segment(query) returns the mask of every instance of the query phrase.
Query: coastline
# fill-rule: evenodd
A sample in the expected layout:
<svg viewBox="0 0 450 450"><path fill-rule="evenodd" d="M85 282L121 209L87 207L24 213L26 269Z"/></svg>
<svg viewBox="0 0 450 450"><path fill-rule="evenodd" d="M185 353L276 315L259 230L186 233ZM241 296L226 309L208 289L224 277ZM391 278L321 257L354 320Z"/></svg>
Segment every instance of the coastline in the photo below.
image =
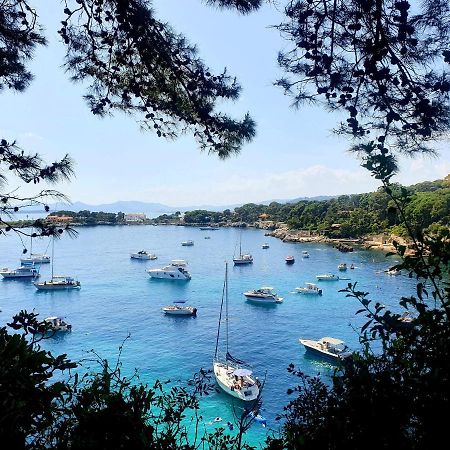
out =
<svg viewBox="0 0 450 450"><path fill-rule="evenodd" d="M290 229L286 223L281 222L263 221L253 223L238 222L218 223L212 225L221 227L252 228L267 230L265 235L279 239L284 242L301 243L306 243L313 242L327 244L331 245L344 252L352 252L354 245L369 250L375 250L387 253L397 253L393 243L394 240L407 247L409 243L404 239L400 237L383 233L376 235L370 235L359 238L332 238L320 232L307 230L298 230ZM136 225L140 226L147 225L156 226L160 225L165 226L175 226L198 227L212 224L192 223L170 222L156 222L150 218L148 220L140 222L112 222L100 221L88 223L77 222L63 223L55 224L61 226L66 225L73 227L114 226L129 226ZM13 227L22 228L33 226L33 220L19 221L10 223ZM7 227L2 224L0 228Z"/></svg>
<svg viewBox="0 0 450 450"><path fill-rule="evenodd" d="M392 252L396 254L396 250L393 244L394 240L403 245L409 245L405 240L397 236L382 234L365 236L357 239L345 238L332 238L316 232L301 230L290 230L286 224L279 224L275 230L267 232L266 235L280 239L284 242L303 243L313 242L329 244L338 247L351 248L353 245L360 246L367 250L376 250L388 253ZM353 251L351 250L342 250L345 251Z"/></svg>

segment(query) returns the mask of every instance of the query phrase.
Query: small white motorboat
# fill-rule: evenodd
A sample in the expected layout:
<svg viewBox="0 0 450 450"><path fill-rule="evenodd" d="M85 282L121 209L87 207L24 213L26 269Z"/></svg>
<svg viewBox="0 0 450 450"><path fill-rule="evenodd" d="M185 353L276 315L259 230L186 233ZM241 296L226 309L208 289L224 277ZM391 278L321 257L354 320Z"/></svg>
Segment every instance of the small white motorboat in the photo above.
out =
<svg viewBox="0 0 450 450"><path fill-rule="evenodd" d="M308 252L306 251L302 251L302 258L309 258L310 256Z"/></svg>
<svg viewBox="0 0 450 450"><path fill-rule="evenodd" d="M302 294L309 295L322 295L322 289L318 288L317 284L311 283L305 283L305 287L299 287L295 288L295 292Z"/></svg>
<svg viewBox="0 0 450 450"><path fill-rule="evenodd" d="M80 289L81 285L79 281L76 280L72 277L64 276L54 276L48 281L38 282L34 282L34 286L39 290L61 290Z"/></svg>
<svg viewBox="0 0 450 450"><path fill-rule="evenodd" d="M72 327L72 325L65 321L64 318L60 317L52 316L54 317L48 317L44 319L43 324L49 327L49 331L52 332L67 331L71 331Z"/></svg>
<svg viewBox="0 0 450 450"><path fill-rule="evenodd" d="M401 271L397 269L393 268L391 268L384 271L387 275L392 276L397 276L401 275Z"/></svg>
<svg viewBox="0 0 450 450"><path fill-rule="evenodd" d="M184 246L192 246L194 245L194 241L192 240L189 240L181 242L181 245Z"/></svg>
<svg viewBox="0 0 450 450"><path fill-rule="evenodd" d="M317 341L304 339L299 339L299 342L305 347L306 351L312 354L329 360L336 361L341 361L349 357L353 354L348 350L348 348L342 340L330 337L325 337Z"/></svg>
<svg viewBox="0 0 450 450"><path fill-rule="evenodd" d="M209 230L214 231L219 229L219 227L217 226L206 226L202 227L199 227L200 230Z"/></svg>
<svg viewBox="0 0 450 450"><path fill-rule="evenodd" d="M170 315L183 316L196 316L197 312L197 308L190 306L184 306L185 301L175 301L174 304L162 307L162 311L166 314Z"/></svg>
<svg viewBox="0 0 450 450"><path fill-rule="evenodd" d="M131 253L130 258L134 259L145 260L156 260L157 258L157 256L145 250L142 250L135 253Z"/></svg>
<svg viewBox="0 0 450 450"><path fill-rule="evenodd" d="M268 243L264 243L263 245L262 243L262 249L268 249L269 248L269 244Z"/></svg>
<svg viewBox="0 0 450 450"><path fill-rule="evenodd" d="M8 279L31 278L35 278L39 277L39 270L34 266L34 262L30 264L24 264L16 269L12 269L4 268L0 270L0 274L5 278Z"/></svg>
<svg viewBox="0 0 450 450"><path fill-rule="evenodd" d="M242 293L247 299L249 301L262 304L274 304L283 302L283 298L278 296L274 291L272 287L262 287L259 289L253 290Z"/></svg>
<svg viewBox="0 0 450 450"><path fill-rule="evenodd" d="M316 276L316 278L320 281L337 281L339 280L339 276L329 273L325 274L321 274Z"/></svg>
<svg viewBox="0 0 450 450"><path fill-rule="evenodd" d="M338 270L342 271L346 271L347 269L347 264L345 263L340 263L338 266Z"/></svg>

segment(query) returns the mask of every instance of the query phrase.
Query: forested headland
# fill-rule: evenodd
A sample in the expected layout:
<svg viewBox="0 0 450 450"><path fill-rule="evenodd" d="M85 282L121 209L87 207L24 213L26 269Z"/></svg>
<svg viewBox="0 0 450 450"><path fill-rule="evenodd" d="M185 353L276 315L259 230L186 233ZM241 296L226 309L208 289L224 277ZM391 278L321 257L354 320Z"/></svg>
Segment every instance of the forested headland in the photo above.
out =
<svg viewBox="0 0 450 450"><path fill-rule="evenodd" d="M359 194L343 195L326 200L318 201L303 200L295 203L285 203L273 202L268 205L251 203L235 208L233 212L227 209L222 212L202 210L187 211L184 215L169 215L165 214L154 219L154 223L197 224L243 224L252 225L259 222L271 222L274 227L281 223L285 223L293 230L306 230L313 231L337 238L359 238L368 234L387 233L405 237L407 232L392 200L382 187L374 192ZM394 192L403 196L405 204L405 213L409 221L417 231L436 231L441 227L448 227L450 223L450 174L443 179L423 182L406 187L396 184L391 185Z"/></svg>

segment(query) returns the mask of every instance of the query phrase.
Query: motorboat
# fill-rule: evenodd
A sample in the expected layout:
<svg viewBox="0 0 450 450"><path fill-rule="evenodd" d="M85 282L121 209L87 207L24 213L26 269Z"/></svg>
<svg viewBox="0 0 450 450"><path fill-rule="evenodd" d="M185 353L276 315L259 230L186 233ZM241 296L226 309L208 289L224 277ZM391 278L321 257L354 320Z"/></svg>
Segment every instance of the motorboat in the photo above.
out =
<svg viewBox="0 0 450 450"><path fill-rule="evenodd" d="M147 272L151 278L165 279L174 280L190 280L191 276L185 267L186 267L186 261L182 260L172 260L171 264L163 267L164 268L159 268L147 269L146 273Z"/></svg>
<svg viewBox="0 0 450 450"><path fill-rule="evenodd" d="M192 246L194 245L194 241L190 240L185 241L181 242L181 245L184 246Z"/></svg>
<svg viewBox="0 0 450 450"><path fill-rule="evenodd" d="M401 275L401 271L395 268L391 268L384 271L387 275L392 276L397 276Z"/></svg>
<svg viewBox="0 0 450 450"><path fill-rule="evenodd" d="M322 295L322 289L319 288L316 284L312 283L305 283L305 287L299 287L295 288L295 292L298 293L306 295Z"/></svg>
<svg viewBox="0 0 450 450"><path fill-rule="evenodd" d="M204 236L204 239L210 239L210 236Z"/></svg>
<svg viewBox="0 0 450 450"><path fill-rule="evenodd" d="M338 270L342 271L346 271L347 269L347 264L345 263L340 263L338 266Z"/></svg>
<svg viewBox="0 0 450 450"><path fill-rule="evenodd" d="M52 276L51 280L47 281L39 282L34 282L34 286L39 290L61 290L80 289L81 287L80 282L76 280L72 277L66 276Z"/></svg>
<svg viewBox="0 0 450 450"><path fill-rule="evenodd" d="M21 258L20 260L22 264L32 264L30 263L39 264L46 264L51 262L51 257L45 254L29 254L31 255L27 258Z"/></svg>
<svg viewBox="0 0 450 450"><path fill-rule="evenodd" d="M197 308L190 306L184 306L185 301L175 301L172 305L164 306L162 309L163 312L168 315L185 316L196 316L197 310Z"/></svg>
<svg viewBox="0 0 450 450"><path fill-rule="evenodd" d="M286 264L290 265L295 263L295 259L294 256L290 256L292 255L288 256L285 259Z"/></svg>
<svg viewBox="0 0 450 450"><path fill-rule="evenodd" d="M35 278L39 277L39 270L35 267L34 263L26 264L28 263L23 263L20 267L16 269L12 269L4 268L0 270L0 274L5 278L9 279L28 278Z"/></svg>
<svg viewBox="0 0 450 450"><path fill-rule="evenodd" d="M283 298L278 296L274 291L272 287L262 287L259 289L253 290L242 293L248 300L257 303L266 304L283 303Z"/></svg>
<svg viewBox="0 0 450 450"><path fill-rule="evenodd" d="M309 258L310 256L308 252L306 251L302 251L302 258Z"/></svg>
<svg viewBox="0 0 450 450"><path fill-rule="evenodd" d="M47 327L50 332L69 331L73 330L72 329L72 325L65 321L63 317L58 317L54 316L52 317L48 317L44 319L43 324Z"/></svg>
<svg viewBox="0 0 450 450"><path fill-rule="evenodd" d="M228 264L226 264L225 278L221 303L216 341L215 354L213 360L213 370L216 381L220 388L227 394L233 397L246 402L255 401L259 396L261 383L254 375L250 367L244 362L232 356L228 350L228 333L229 329L228 324ZM224 356L219 356L218 350L220 339L221 320L223 315L225 316L226 330L226 352ZM225 302L225 311L223 311Z"/></svg>
<svg viewBox="0 0 450 450"><path fill-rule="evenodd" d="M320 281L337 281L339 280L339 276L329 273L325 274L321 274L316 276L316 278Z"/></svg>
<svg viewBox="0 0 450 450"><path fill-rule="evenodd" d="M130 258L134 259L145 260L156 260L157 258L157 256L145 250L142 250L135 253L131 253Z"/></svg>
<svg viewBox="0 0 450 450"><path fill-rule="evenodd" d="M203 227L199 227L200 230L209 230L214 231L219 229L219 227L211 226L205 226Z"/></svg>
<svg viewBox="0 0 450 450"><path fill-rule="evenodd" d="M324 337L317 341L305 339L299 339L299 341L305 348L307 352L312 354L329 360L336 361L341 361L352 356L352 352L348 351L348 348L342 340L330 337Z"/></svg>
<svg viewBox="0 0 450 450"><path fill-rule="evenodd" d="M263 245L262 243L262 249L268 249L269 248L269 244L268 243L264 243Z"/></svg>

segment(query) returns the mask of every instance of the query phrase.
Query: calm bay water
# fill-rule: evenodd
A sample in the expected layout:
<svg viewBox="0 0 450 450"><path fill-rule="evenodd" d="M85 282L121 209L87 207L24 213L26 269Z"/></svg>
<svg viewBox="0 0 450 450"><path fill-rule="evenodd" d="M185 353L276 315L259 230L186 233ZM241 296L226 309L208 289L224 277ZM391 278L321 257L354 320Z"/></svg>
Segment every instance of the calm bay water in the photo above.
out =
<svg viewBox="0 0 450 450"><path fill-rule="evenodd" d="M267 429L255 423L247 434L251 443L262 442L268 431L279 426L274 419L288 401L285 390L295 385L296 379L287 373L286 367L291 363L311 375L319 373L329 377L333 366L305 355L304 349L298 342L299 338L317 339L328 336L344 339L352 348L359 348L356 330L364 321L364 317L355 316L359 303L339 292L349 281L318 282L324 292L321 297L292 294L294 288L315 280L317 274L331 272L338 274L337 266L340 262L353 263L357 268L339 274L359 283L361 290L370 291L372 300L396 307L400 296L414 294L414 282L404 276L390 277L380 272L395 262L380 252L359 251L344 254L324 244L294 244L267 237L259 230L242 230L242 249L253 254L254 264L247 266L232 266L232 255L238 248L241 231L233 228L207 231L189 227L153 226L79 227L79 236L74 240L64 235L55 245L54 275L72 275L82 283L82 290L63 292L37 292L30 281L0 280L0 323L4 324L21 309L34 310L43 318L52 315L65 316L73 326L73 332L46 341L45 346L55 354L66 353L74 360L85 357L87 350L94 349L104 358L116 359L119 346L129 332L132 336L126 343L122 358L125 370L138 369L143 381L166 380L187 380L201 368L211 368L224 275L225 261L229 262L230 351L234 355L251 363L256 373L262 380L266 374L262 414L269 420ZM233 420L233 411L238 405L225 393L214 393L202 401L202 413L207 427L213 428ZM192 279L189 283L150 279L145 272L146 268L163 266L173 259L186 259ZM262 286L273 286L276 292L284 298L284 303L272 307L250 304L241 293ZM0 267L18 267L22 248L20 241L15 235L0 238ZM184 300L199 309L197 318L172 317L163 315L160 308L177 300ZM129 253L144 249L159 255L156 261L130 260ZM33 252L46 251L48 241L35 240ZM51 270L48 264L41 267L41 280L50 279ZM284 257L294 255L297 261L291 266L285 265ZM181 241L194 239L194 247L181 247ZM303 249L310 253L310 259L301 259ZM211 423L217 415L223 419L222 423ZM271 247L265 250L260 247L266 241Z"/></svg>

